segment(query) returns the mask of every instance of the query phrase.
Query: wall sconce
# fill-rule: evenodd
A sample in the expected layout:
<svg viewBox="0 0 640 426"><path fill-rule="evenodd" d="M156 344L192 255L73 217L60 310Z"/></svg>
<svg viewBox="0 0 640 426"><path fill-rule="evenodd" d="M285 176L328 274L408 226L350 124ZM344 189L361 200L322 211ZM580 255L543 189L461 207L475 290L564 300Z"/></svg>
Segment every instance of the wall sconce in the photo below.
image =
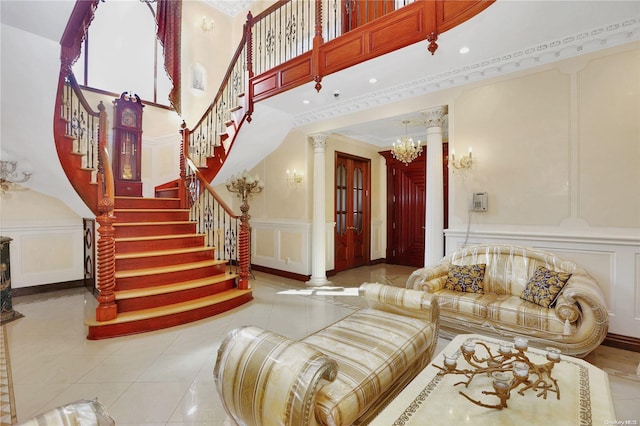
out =
<svg viewBox="0 0 640 426"><path fill-rule="evenodd" d="M209 19L208 20L206 16L203 16L200 22L200 28L204 33L212 31L214 27L214 23L213 19Z"/></svg>
<svg viewBox="0 0 640 426"><path fill-rule="evenodd" d="M18 165L17 161L8 161L0 160L0 196L4 196L6 191L11 190L12 186L15 184L26 182L30 177L32 173L24 167L18 172Z"/></svg>
<svg viewBox="0 0 640 426"><path fill-rule="evenodd" d="M461 173L466 173L467 170L471 168L473 162L472 155L472 150L470 146L469 150L468 155L464 155L460 158L456 160L455 155L455 150L452 150L451 155L449 159L449 164L455 174L456 170Z"/></svg>
<svg viewBox="0 0 640 426"><path fill-rule="evenodd" d="M299 184L302 182L303 178L303 174L299 172L297 172L295 168L292 173L291 173L289 169L287 169L286 174L286 179L289 184Z"/></svg>

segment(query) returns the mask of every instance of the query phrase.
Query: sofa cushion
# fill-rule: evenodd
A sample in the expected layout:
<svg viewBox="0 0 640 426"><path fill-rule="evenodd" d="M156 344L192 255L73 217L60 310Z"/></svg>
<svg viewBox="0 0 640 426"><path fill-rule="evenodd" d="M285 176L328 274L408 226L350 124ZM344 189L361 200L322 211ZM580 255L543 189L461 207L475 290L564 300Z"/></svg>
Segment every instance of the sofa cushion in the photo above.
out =
<svg viewBox="0 0 640 426"><path fill-rule="evenodd" d="M483 293L484 279L486 264L455 265L451 264L449 268L447 279L445 283L445 288L449 290L474 293Z"/></svg>
<svg viewBox="0 0 640 426"><path fill-rule="evenodd" d="M526 301L517 296L500 295L494 301L487 306L487 319L490 324L500 324L501 327L507 328L535 336L542 334L554 333L560 335L564 333L564 321L558 317L555 309L542 307L534 303Z"/></svg>
<svg viewBox="0 0 640 426"><path fill-rule="evenodd" d="M408 368L423 369L422 365L414 365L414 361L426 352L435 338L433 324L422 320L373 309L362 309L336 323L309 336L302 340L305 344L312 345L338 362L338 372L336 380L322 387L318 392L316 415L322 425L350 425L382 394L388 391L398 377L404 374Z"/></svg>
<svg viewBox="0 0 640 426"><path fill-rule="evenodd" d="M487 315L487 306L495 300L497 295L488 293L470 293L444 289L435 293L438 299L438 303L441 311L447 311L448 314L452 313L456 316L467 316L484 319Z"/></svg>
<svg viewBox="0 0 640 426"><path fill-rule="evenodd" d="M534 274L529 280L524 290L521 295L521 298L527 301L532 302L545 308L553 307L562 289L571 276L569 273L554 271L548 269L543 266L538 266Z"/></svg>

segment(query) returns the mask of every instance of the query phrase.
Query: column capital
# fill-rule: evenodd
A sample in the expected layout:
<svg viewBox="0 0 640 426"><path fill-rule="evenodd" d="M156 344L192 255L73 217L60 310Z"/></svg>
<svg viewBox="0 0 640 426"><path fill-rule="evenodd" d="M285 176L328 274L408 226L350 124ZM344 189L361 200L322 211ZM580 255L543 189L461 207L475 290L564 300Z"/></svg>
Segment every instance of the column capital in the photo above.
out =
<svg viewBox="0 0 640 426"><path fill-rule="evenodd" d="M324 150L326 147L326 139L330 136L326 133L315 133L308 136L312 139L311 142L315 150L316 149L320 149Z"/></svg>
<svg viewBox="0 0 640 426"><path fill-rule="evenodd" d="M425 117L425 125L427 128L436 127L443 127L443 121L444 117L447 113L447 106L440 106L426 110L424 110L419 112Z"/></svg>

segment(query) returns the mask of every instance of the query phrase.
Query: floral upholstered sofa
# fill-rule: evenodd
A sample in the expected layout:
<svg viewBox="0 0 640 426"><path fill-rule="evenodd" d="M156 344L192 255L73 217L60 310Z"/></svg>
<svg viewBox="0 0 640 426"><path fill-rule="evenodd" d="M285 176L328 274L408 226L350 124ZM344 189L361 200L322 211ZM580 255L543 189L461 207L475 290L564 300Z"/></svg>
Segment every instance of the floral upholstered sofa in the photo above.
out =
<svg viewBox="0 0 640 426"><path fill-rule="evenodd" d="M437 298L441 314L440 323L443 333L476 333L506 338L518 335L528 338L531 346L543 347L552 346L569 355L583 357L600 345L606 336L608 329L608 313L603 293L595 280L582 268L571 261L542 250L510 245L491 244L465 247L443 258L438 265L417 270L407 280L406 287L425 291Z"/></svg>
<svg viewBox="0 0 640 426"><path fill-rule="evenodd" d="M214 370L216 386L228 414L240 425L330 425L334 426L366 423L374 416L412 379L430 362L438 339L438 306L434 299L424 292L375 283L365 283L359 287L359 293L368 301L369 307L355 312L335 323L297 342L255 326L243 327L230 331L220 346Z"/></svg>

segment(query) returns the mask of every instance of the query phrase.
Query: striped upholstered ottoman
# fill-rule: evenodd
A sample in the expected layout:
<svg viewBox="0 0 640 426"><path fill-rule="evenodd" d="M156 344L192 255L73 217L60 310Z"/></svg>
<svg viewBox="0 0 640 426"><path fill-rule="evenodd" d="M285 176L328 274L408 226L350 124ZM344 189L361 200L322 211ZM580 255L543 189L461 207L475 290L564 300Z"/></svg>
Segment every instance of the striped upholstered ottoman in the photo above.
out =
<svg viewBox="0 0 640 426"><path fill-rule="evenodd" d="M367 299L369 308L359 310L339 321L299 341L294 341L255 326L241 327L230 332L221 344L214 371L217 389L229 415L240 425L348 425L365 423L374 416L414 377L430 362L438 337L438 305L422 292L374 283L365 283L360 288L360 295Z"/></svg>

